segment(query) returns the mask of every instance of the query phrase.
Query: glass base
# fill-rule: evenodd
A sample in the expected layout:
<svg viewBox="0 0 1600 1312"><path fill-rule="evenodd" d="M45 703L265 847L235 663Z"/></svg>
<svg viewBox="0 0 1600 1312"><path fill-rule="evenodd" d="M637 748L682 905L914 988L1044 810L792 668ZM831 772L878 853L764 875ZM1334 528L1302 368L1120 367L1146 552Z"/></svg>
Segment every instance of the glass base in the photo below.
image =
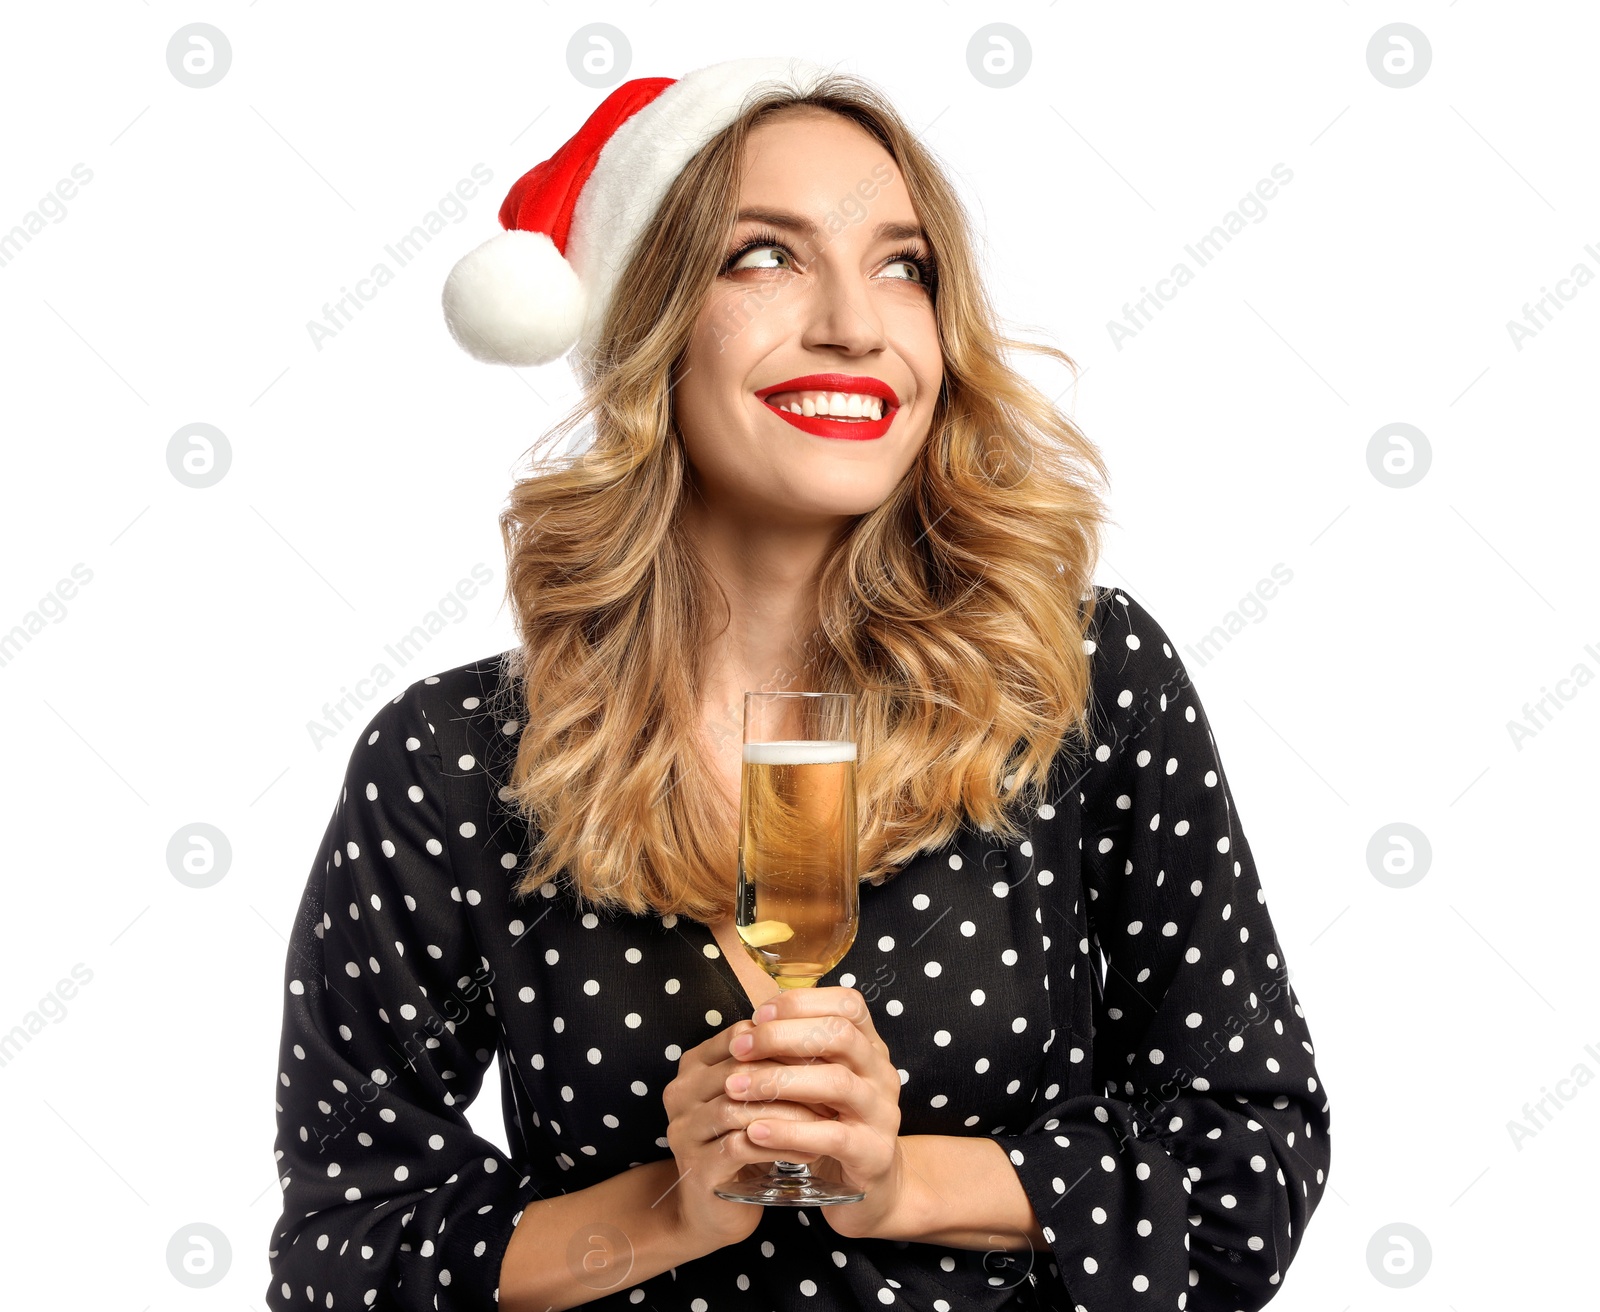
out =
<svg viewBox="0 0 1600 1312"><path fill-rule="evenodd" d="M864 1200L864 1192L852 1190L840 1182L814 1179L809 1173L807 1165L776 1162L766 1175L746 1180L734 1180L715 1187L714 1192L717 1196L732 1201L781 1206L815 1206L850 1203Z"/></svg>

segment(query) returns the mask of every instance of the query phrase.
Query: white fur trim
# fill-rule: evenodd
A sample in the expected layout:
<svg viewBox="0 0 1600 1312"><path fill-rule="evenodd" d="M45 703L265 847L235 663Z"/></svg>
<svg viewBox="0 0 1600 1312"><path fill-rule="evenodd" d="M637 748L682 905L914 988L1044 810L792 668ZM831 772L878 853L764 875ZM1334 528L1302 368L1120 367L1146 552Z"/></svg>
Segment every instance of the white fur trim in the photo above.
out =
<svg viewBox="0 0 1600 1312"><path fill-rule="evenodd" d="M592 351L608 304L635 240L655 212L670 185L693 155L735 118L745 98L756 84L772 80L805 87L826 70L809 60L787 57L729 59L687 73L627 120L614 133L603 149L575 204L565 255L588 291L588 307L573 365Z"/></svg>
<svg viewBox="0 0 1600 1312"><path fill-rule="evenodd" d="M569 350L581 332L587 307L585 289L571 264L559 252L547 234L514 229L501 232L469 252L456 263L445 282L442 300L446 322L453 337L468 353L485 362L529 367L554 360Z"/></svg>

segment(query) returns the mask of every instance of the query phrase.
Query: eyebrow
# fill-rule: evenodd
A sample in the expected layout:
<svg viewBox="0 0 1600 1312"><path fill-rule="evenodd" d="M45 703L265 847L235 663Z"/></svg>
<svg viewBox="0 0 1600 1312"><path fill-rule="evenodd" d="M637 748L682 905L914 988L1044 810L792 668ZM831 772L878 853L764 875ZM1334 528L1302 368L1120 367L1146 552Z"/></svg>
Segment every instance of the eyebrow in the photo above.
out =
<svg viewBox="0 0 1600 1312"><path fill-rule="evenodd" d="M735 222L748 220L762 222L815 237L821 232L818 226L800 215L786 210L754 207L740 210L735 216ZM915 239L931 246L923 229L919 225L884 221L876 225L871 234L873 240L904 240Z"/></svg>

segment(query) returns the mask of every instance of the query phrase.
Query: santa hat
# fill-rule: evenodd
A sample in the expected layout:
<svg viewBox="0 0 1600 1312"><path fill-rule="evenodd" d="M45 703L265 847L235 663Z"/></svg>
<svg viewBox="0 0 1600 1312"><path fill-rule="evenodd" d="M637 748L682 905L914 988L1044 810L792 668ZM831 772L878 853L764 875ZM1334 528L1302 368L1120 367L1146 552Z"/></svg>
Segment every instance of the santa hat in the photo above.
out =
<svg viewBox="0 0 1600 1312"><path fill-rule="evenodd" d="M639 78L626 81L611 92L571 139L514 183L499 210L499 222L505 230L463 256L448 275L443 292L444 315L453 337L470 355L490 363L530 366L551 362L576 345L578 358L590 354L632 245L689 159L741 113L749 93L759 84L774 82L804 90L824 69L799 58L745 58L716 63L677 78Z"/></svg>

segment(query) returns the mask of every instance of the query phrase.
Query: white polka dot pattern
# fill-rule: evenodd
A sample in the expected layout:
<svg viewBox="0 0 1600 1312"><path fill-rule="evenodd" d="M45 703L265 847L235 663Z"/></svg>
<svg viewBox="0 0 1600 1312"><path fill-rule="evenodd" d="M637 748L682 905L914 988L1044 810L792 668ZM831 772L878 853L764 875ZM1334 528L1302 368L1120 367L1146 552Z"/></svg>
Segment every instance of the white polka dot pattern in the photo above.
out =
<svg viewBox="0 0 1600 1312"><path fill-rule="evenodd" d="M285 1211L270 1252L273 1276L268 1305L334 1307L493 1308L500 1258L521 1207L539 1194L532 1177L471 1129L461 1111L476 1095L500 1039L491 999L492 973L473 943L461 890L442 842L450 832L439 748L417 683L375 713L353 751L340 799L322 842L325 854L306 885L288 952L277 1145Z"/></svg>
<svg viewBox="0 0 1600 1312"><path fill-rule="evenodd" d="M861 892L862 922L850 953L822 982L860 990L900 1075L901 1134L993 1137L1043 1225L1048 1248L1033 1254L841 1238L815 1209L767 1209L749 1239L584 1304L599 1311L648 1306L664 1312L883 1307L1071 1312L1140 1307L1212 1311L1261 1306L1276 1290L1323 1191L1328 1159L1327 1100L1204 713L1163 631L1125 594L1102 588L1091 641L1096 737L1087 754L1062 751L1046 799L1024 813L1026 838L1009 845L969 828ZM519 901L509 891L534 839L505 796L521 709L497 657L418 680L377 712L357 741L290 939L276 1093L283 1210L272 1239L267 1305L461 1312L496 1306L499 1262L525 1205L669 1155L662 1092L686 1052L751 1008L707 926L684 918L594 914L555 884ZM498 1056L509 1155L473 1132L463 1114Z"/></svg>
<svg viewBox="0 0 1600 1312"><path fill-rule="evenodd" d="M1097 746L1078 773L1087 933L1061 908L1067 950L1095 977L1089 943L1105 957L1104 988L1094 1007L1091 1086L1076 1093L1071 1073L1090 1047L1074 1029L1074 1046L1055 1068L1068 1096L1040 1108L1023 1134L993 1136L1007 1149L1040 1220L1067 1291L1060 1308L1188 1308L1190 1312L1259 1307L1274 1295L1323 1194L1330 1157L1328 1102L1314 1066L1309 1032L1294 996L1256 872L1199 698L1167 635L1145 609L1117 590L1102 590L1095 621Z"/></svg>

